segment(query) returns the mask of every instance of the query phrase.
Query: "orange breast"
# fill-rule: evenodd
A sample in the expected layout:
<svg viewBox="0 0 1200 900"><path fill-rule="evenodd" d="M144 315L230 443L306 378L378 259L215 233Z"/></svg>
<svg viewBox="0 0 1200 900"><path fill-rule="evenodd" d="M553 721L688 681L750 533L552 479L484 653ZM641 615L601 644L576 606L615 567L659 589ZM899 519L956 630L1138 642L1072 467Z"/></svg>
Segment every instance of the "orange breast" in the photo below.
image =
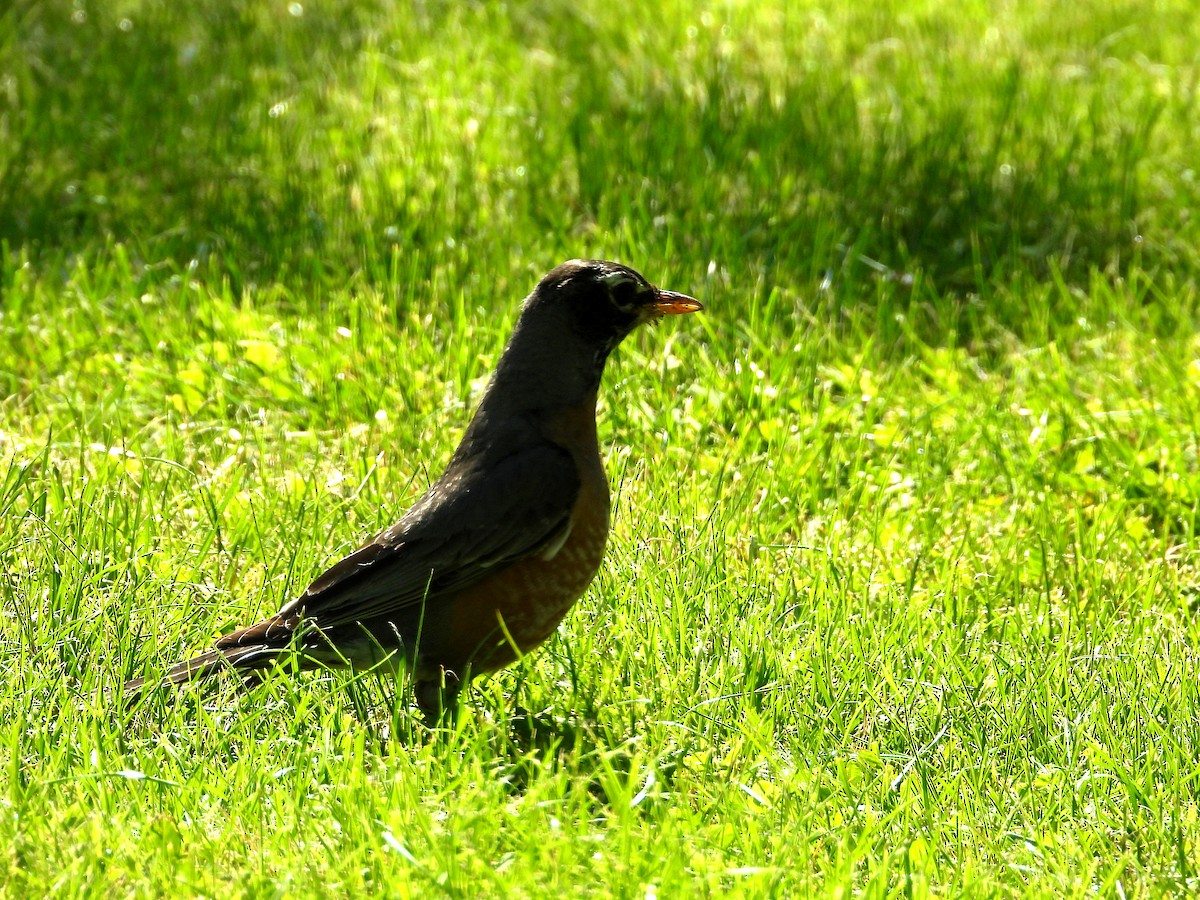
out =
<svg viewBox="0 0 1200 900"><path fill-rule="evenodd" d="M547 430L548 436L572 452L581 475L581 489L571 516L569 534L556 552L536 555L506 568L457 595L451 602L452 610L447 623L450 640L439 648L439 664L462 674L469 664L472 675L490 672L506 666L547 639L599 570L608 536L610 504L608 485L596 440L595 401L591 401L558 416Z"/></svg>
<svg viewBox="0 0 1200 900"><path fill-rule="evenodd" d="M583 593L599 569L608 533L608 496L598 497L593 490L580 496L573 515L571 530L566 541L550 560L538 556L519 562L454 597L451 629L454 636L448 651L462 658L441 662L445 666L461 673L469 662L472 673L479 674L496 670L512 662L544 641L552 634L568 610Z"/></svg>

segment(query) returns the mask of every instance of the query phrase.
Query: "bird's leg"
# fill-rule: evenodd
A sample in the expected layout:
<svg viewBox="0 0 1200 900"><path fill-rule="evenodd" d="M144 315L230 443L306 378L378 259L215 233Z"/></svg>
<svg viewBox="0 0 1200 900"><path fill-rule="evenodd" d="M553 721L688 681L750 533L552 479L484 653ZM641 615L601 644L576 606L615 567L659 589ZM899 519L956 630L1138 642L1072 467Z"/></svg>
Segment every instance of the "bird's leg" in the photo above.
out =
<svg viewBox="0 0 1200 900"><path fill-rule="evenodd" d="M437 679L417 680L413 686L414 695L418 705L422 711L427 726L433 728L442 722L447 713L453 717L457 709L457 699L463 685L459 677L454 671L439 667Z"/></svg>

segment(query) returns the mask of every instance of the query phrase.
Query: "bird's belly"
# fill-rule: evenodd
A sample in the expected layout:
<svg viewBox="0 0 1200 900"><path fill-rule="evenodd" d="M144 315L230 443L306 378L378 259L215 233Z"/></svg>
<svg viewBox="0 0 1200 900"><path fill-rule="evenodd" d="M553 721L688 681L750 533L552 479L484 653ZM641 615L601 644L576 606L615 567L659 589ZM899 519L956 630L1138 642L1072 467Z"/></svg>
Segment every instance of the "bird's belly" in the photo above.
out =
<svg viewBox="0 0 1200 900"><path fill-rule="evenodd" d="M458 594L451 602L447 622L452 639L441 649L436 663L461 674L469 666L472 675L494 671L509 664L550 637L573 603L581 596L598 571L607 540L609 505L607 485L584 488L574 511L571 529L565 541L551 556L536 555L509 566ZM422 663L436 662L427 658Z"/></svg>

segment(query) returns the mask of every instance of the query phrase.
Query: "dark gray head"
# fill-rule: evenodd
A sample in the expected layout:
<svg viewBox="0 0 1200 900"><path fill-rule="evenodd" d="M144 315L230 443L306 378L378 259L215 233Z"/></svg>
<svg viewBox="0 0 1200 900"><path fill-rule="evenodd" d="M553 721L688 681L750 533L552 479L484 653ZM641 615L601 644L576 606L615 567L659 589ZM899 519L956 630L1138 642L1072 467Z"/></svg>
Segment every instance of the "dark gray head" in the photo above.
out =
<svg viewBox="0 0 1200 900"><path fill-rule="evenodd" d="M688 313L703 309L698 301L686 295L658 289L632 268L610 261L577 259L563 263L544 276L528 299L522 312L522 319L531 318L563 319L576 337L597 352L601 362L619 342L639 325L668 315Z"/></svg>
<svg viewBox="0 0 1200 900"><path fill-rule="evenodd" d="M702 309L702 305L692 297L656 288L637 272L618 263L599 260L571 260L548 272L526 299L512 335L481 403L477 422L500 410L531 409L568 405L595 396L607 358L620 341L640 324L668 315L688 313Z"/></svg>

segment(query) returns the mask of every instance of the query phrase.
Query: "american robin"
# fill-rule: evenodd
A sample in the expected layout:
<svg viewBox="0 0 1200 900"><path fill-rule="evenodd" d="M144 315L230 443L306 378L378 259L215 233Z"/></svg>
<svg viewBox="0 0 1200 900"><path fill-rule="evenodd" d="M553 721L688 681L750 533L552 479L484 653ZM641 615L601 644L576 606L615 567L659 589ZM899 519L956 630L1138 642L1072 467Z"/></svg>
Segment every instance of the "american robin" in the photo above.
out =
<svg viewBox="0 0 1200 900"><path fill-rule="evenodd" d="M253 676L280 664L302 668L408 664L417 702L429 714L451 703L467 678L501 669L546 640L598 571L609 531L610 494L597 442L596 397L604 366L611 351L637 326L665 315L688 313L703 308L693 297L657 289L633 269L607 260L572 260L548 272L524 302L519 319L476 412L443 474L399 521L338 562L270 618L221 637L213 650L172 666L158 684L180 684L231 669ZM140 692L146 679L128 682L126 692Z"/></svg>

